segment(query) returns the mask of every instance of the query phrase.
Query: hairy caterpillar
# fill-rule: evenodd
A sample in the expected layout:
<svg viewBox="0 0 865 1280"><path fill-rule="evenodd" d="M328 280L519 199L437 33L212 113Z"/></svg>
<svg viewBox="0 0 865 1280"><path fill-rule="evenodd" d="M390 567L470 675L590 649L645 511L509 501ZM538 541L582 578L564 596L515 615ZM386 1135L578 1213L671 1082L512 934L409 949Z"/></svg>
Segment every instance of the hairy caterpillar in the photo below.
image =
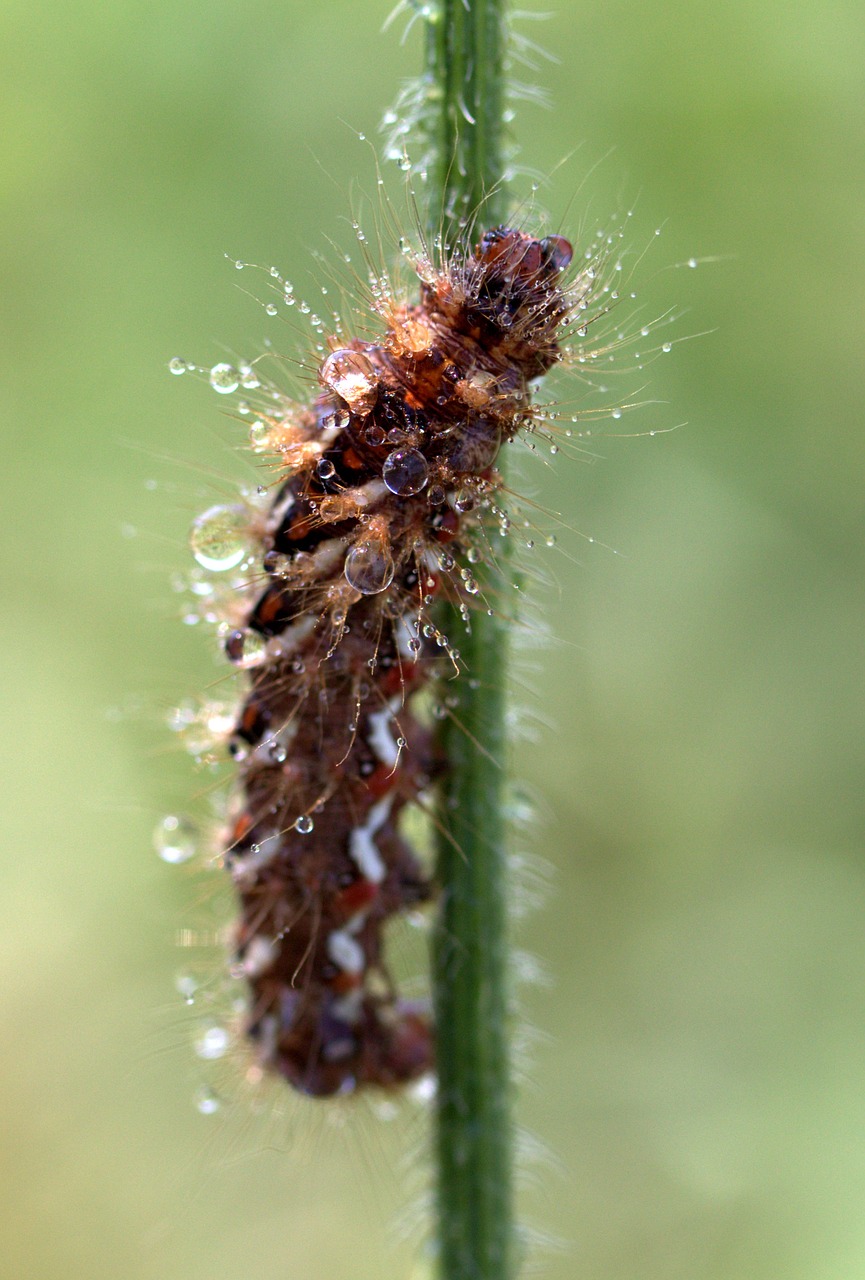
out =
<svg viewBox="0 0 865 1280"><path fill-rule="evenodd" d="M382 333L373 340L334 338L316 373L320 390L310 405L298 405L267 386L252 413L252 448L272 463L275 479L260 504L212 507L195 521L190 539L197 562L210 573L235 576L214 596L225 656L246 674L241 706L225 735L238 775L224 840L223 860L233 879L240 913L232 938L236 969L249 986L245 1030L260 1064L308 1095L327 1096L370 1086L392 1089L420 1076L432 1066L432 1032L424 1009L399 997L382 953L387 921L433 895L428 875L398 827L403 810L418 803L445 762L438 759L418 702L445 666L459 672L459 649L436 625L436 601L457 603L467 626L479 592L471 567L485 552L490 518L502 520L496 459L502 444L536 428L529 385L562 358L561 340L572 322L581 326L598 283L591 261L565 286L561 279L573 256L568 240L501 226L485 232L473 249L414 257L420 300L399 302L385 286L374 291ZM255 368L219 364L210 371L210 383L222 393L263 388Z"/></svg>

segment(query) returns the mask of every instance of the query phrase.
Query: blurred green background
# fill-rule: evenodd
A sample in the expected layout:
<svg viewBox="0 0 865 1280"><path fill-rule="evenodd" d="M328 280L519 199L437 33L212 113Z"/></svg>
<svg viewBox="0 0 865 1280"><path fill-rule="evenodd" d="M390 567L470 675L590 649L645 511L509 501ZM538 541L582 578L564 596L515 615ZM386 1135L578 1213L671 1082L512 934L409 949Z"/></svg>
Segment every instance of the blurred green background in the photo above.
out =
<svg viewBox="0 0 865 1280"><path fill-rule="evenodd" d="M528 76L552 91L553 108L521 107L515 127L526 165L553 176L541 197L564 230L585 233L637 199L629 232L651 307L688 309L671 337L714 330L654 364L646 396L665 402L623 421L628 432L688 424L655 438L601 440L596 465L565 459L530 473L541 499L596 543L567 536L540 560L559 584L540 598L555 635L521 704L547 725L517 751L516 774L538 789L547 815L528 843L556 866L555 890L522 934L555 977L524 992L531 1020L543 1035L519 1109L527 1133L553 1150L524 1197L527 1223L571 1242L537 1255L549 1280L814 1280L865 1275L865 867L862 844L864 96L865 25L859 3L615 3L560 6L550 20L522 28L560 58ZM1 944L2 1275L30 1280L415 1277L415 1248L392 1225L420 1208L404 1169L424 1136L418 1114L385 1121L350 1113L340 1128L314 1107L251 1116L240 1088L218 1116L202 1117L191 1103L200 1073L190 1048L197 1022L174 992L177 930L221 918L187 870L166 868L151 850L153 823L199 785L160 724L169 706L217 677L207 636L180 625L169 577L187 566L187 522L246 472L230 452L238 433L209 389L165 370L176 353L206 363L294 338L241 290L223 252L279 267L310 295L318 272L310 253L350 246L354 182L374 190L371 159L362 145L419 61L416 32L401 46L401 23L380 35L388 0L193 5L159 0L52 5L6 0L0 15L0 284L4 613L2 784L6 792ZM693 256L724 257L695 271L666 269Z"/></svg>

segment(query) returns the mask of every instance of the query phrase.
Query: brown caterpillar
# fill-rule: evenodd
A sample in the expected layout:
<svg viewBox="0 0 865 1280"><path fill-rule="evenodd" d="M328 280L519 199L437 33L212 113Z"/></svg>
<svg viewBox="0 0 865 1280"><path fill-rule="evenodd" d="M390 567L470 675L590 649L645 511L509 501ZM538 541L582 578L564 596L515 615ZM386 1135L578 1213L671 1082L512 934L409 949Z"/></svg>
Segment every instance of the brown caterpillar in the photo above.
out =
<svg viewBox="0 0 865 1280"><path fill-rule="evenodd" d="M261 1064L306 1094L323 1097L369 1086L393 1089L430 1070L433 1055L430 1023L424 1009L399 998L383 956L383 928L392 917L430 898L434 887L398 827L403 809L419 802L444 762L436 759L431 733L416 710L418 695L447 662L458 668L460 655L436 627L433 605L442 597L458 603L465 620L479 589L472 572L500 483L495 467L500 446L534 425L529 386L561 358L560 335L593 291L594 272L588 267L565 289L560 280L573 255L569 241L501 226L485 232L474 250L436 266L427 255L415 260L421 299L399 304L384 290L377 301L384 331L376 341L348 340L328 353L318 368L319 395L301 408L274 394L252 427L255 450L273 457L278 478L270 504L252 516L241 507L215 507L195 521L191 545L201 566L216 571L242 567L245 577L219 601L225 654L246 673L247 686L228 746L237 766L236 800L223 850L241 911L233 936L236 965L250 986L246 1031ZM218 365L210 380L221 391L260 385L253 371ZM256 545L251 569L242 542L251 534Z"/></svg>

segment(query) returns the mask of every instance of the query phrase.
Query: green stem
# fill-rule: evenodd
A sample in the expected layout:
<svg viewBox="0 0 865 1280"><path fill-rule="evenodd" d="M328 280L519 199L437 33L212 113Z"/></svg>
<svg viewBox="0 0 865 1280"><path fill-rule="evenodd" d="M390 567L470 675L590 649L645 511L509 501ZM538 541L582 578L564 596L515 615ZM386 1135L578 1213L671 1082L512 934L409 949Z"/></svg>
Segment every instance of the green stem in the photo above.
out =
<svg viewBox="0 0 865 1280"><path fill-rule="evenodd" d="M427 114L433 157L430 169L430 218L436 231L440 212L444 211L444 230L457 228L461 234L470 236L477 222L485 217L491 226L504 212L503 170L504 26L505 0L440 0L435 16L427 25L426 72L430 82L433 106Z"/></svg>
<svg viewBox="0 0 865 1280"><path fill-rule="evenodd" d="M497 607L492 616L482 608L473 613L469 635L456 609L445 610L444 630L459 647L465 671L457 685L459 702L443 725L442 742L449 769L441 790L438 869L442 898L433 941L434 1004L436 1013L438 1086L436 1128L439 1267L442 1280L508 1280L514 1273L511 1099L508 1028L507 889L503 795L506 740L504 723L508 625L498 612L509 585L503 576L504 540L499 555L479 573L482 597ZM442 0L427 29L426 72L432 106L425 121L433 144L430 168L430 232L466 239L504 216L502 139L504 0Z"/></svg>

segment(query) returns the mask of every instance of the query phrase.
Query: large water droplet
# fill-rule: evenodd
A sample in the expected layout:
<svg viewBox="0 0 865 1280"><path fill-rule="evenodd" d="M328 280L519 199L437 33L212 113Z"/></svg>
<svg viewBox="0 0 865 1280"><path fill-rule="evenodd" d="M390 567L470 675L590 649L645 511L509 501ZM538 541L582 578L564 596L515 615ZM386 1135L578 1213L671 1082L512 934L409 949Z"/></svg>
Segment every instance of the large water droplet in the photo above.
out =
<svg viewBox="0 0 865 1280"><path fill-rule="evenodd" d="M314 829L314 820L308 815L300 815L293 824L296 831L301 834L311 834Z"/></svg>
<svg viewBox="0 0 865 1280"><path fill-rule="evenodd" d="M319 377L322 384L335 392L357 413L366 414L373 406L377 398L378 390L376 371L370 360L361 352L350 349L339 349L326 358L321 367Z"/></svg>
<svg viewBox="0 0 865 1280"><path fill-rule="evenodd" d="M245 669L259 666L266 656L266 641L260 633L249 628L229 630L224 638L224 647L226 655L232 663Z"/></svg>
<svg viewBox="0 0 865 1280"><path fill-rule="evenodd" d="M344 576L351 587L365 595L373 595L385 590L394 578L394 562L389 552L379 539L370 539L356 543L346 555L344 566Z"/></svg>
<svg viewBox="0 0 865 1280"><path fill-rule="evenodd" d="M199 565L208 570L218 572L230 570L240 564L247 552L248 517L244 507L237 505L218 505L209 509L196 518L190 532L190 545L194 556Z"/></svg>
<svg viewBox="0 0 865 1280"><path fill-rule="evenodd" d="M188 367L186 361L179 357L174 357L169 362L168 368L171 373L175 375L180 375L186 372Z"/></svg>
<svg viewBox="0 0 865 1280"><path fill-rule="evenodd" d="M214 1060L223 1056L228 1049L230 1036L226 1028L217 1024L213 1024L204 1028L196 1039L194 1046L196 1054L204 1060Z"/></svg>
<svg viewBox="0 0 865 1280"><path fill-rule="evenodd" d="M214 390L222 394L228 394L235 391L239 385L240 377L237 370L231 365L227 363L219 363L211 369L209 377L210 383Z"/></svg>
<svg viewBox="0 0 865 1280"><path fill-rule="evenodd" d="M412 496L420 492L427 485L428 475L428 463L423 454L413 449L397 449L388 455L382 467L382 479L389 490L398 496Z"/></svg>
<svg viewBox="0 0 865 1280"><path fill-rule="evenodd" d="M154 832L154 844L156 851L165 862L175 865L189 861L196 854L197 842L197 830L187 819L173 815L169 815L160 820Z"/></svg>

